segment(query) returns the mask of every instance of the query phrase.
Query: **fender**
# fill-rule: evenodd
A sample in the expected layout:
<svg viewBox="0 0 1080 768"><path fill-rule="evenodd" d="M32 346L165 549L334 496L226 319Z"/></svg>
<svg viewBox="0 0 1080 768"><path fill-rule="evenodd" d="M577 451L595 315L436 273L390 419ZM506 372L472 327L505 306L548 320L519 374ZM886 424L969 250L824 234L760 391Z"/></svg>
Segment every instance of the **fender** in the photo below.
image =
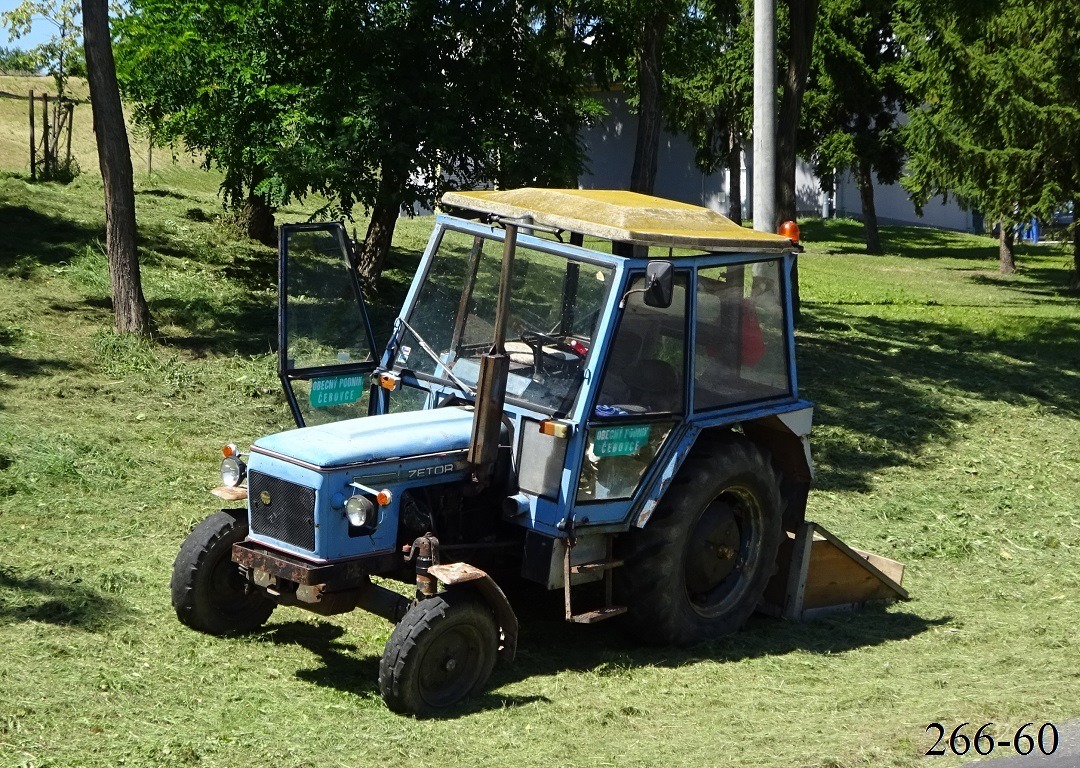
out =
<svg viewBox="0 0 1080 768"><path fill-rule="evenodd" d="M433 565L428 568L428 573L433 576L448 589L473 589L482 597L492 610L500 627L502 636L502 644L499 650L499 659L506 663L512 662L515 656L518 636L518 622L514 612L502 590L486 572L476 567L463 562L441 565Z"/></svg>

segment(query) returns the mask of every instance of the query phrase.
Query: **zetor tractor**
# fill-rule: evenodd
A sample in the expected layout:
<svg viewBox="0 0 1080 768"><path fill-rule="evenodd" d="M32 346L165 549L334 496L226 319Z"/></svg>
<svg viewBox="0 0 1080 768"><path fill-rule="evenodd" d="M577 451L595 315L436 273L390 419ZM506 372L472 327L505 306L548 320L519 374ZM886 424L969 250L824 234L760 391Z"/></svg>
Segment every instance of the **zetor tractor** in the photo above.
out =
<svg viewBox="0 0 1080 768"><path fill-rule="evenodd" d="M246 454L226 445L219 496L248 504L214 513L192 531L179 552L171 582L173 604L183 624L217 636L256 630L279 605L297 606L326 616L362 608L396 623L380 662L379 689L392 711L432 715L483 689L497 660L513 660L519 629L509 595L522 592L521 580L564 592L565 620L587 624L617 616L643 642L686 645L737 630L754 610L777 567L778 545L803 522L811 474L808 440L813 406L797 396L789 271L798 243L788 237L747 230L704 208L618 191L520 189L446 194L432 234L387 346L378 360L348 238L340 224L285 225L280 232L280 376L298 428L258 439ZM371 580L372 576L416 583L415 600Z"/></svg>

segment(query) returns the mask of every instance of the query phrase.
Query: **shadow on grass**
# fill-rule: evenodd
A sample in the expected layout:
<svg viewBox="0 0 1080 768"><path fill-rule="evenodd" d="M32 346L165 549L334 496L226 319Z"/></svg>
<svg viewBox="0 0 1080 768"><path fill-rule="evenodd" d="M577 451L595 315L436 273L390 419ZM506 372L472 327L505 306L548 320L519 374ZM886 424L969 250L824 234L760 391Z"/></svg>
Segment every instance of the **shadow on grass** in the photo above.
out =
<svg viewBox="0 0 1080 768"><path fill-rule="evenodd" d="M84 244L104 237L104 230L80 224L56 217L48 216L25 206L1 206L0 211L0 230L5 234L0 240L0 268L10 267L21 259L27 259L42 265L53 265L68 261L77 254Z"/></svg>
<svg viewBox="0 0 1080 768"><path fill-rule="evenodd" d="M705 661L734 662L768 656L782 656L796 651L825 654L833 654L907 639L952 620L948 617L926 619L910 613L889 612L882 608L869 608L857 613L833 616L806 623L795 623L755 615L742 631L713 642L686 649L644 647L630 639L616 621L587 627L532 615L523 623L516 660L510 665L497 665L488 687L495 688L536 677L545 677L568 671L601 674L618 674L620 670L644 667L676 668ZM365 698L378 697L379 656L361 656L358 647L342 639L346 630L332 623L292 622L269 627L260 635L275 644L300 645L319 657L324 665L315 670L300 670L296 674L299 679ZM550 701L546 696L510 695L490 690L440 714L439 719L453 719L478 712Z"/></svg>
<svg viewBox="0 0 1080 768"><path fill-rule="evenodd" d="M174 337L164 336L163 340L172 346L187 349L197 355L210 353L252 356L276 352L278 345L277 294L264 292L267 286L277 286L277 257L254 250L237 254L232 262L224 267L224 275L247 289L243 298L224 305L207 296L184 297L176 296L154 300L151 309L162 324L174 324L188 331L187 335ZM388 267L375 289L365 289L365 301L376 339L376 355L380 354L389 336L419 261L418 254L393 249L387 263ZM165 253L155 242L148 239L148 246ZM197 258L187 253L186 258Z"/></svg>
<svg viewBox="0 0 1080 768"><path fill-rule="evenodd" d="M259 635L275 644L302 646L320 658L324 665L316 669L296 671L297 678L314 684L370 699L379 698L378 676L381 658L376 656L361 656L357 646L344 640L345 630L338 625L326 622L314 624L303 622L290 622L269 627ZM478 709L501 708L516 706L536 700L547 700L542 697L525 697L488 693L482 697L448 712L447 717L459 716ZM481 701L485 706L475 707Z"/></svg>
<svg viewBox="0 0 1080 768"><path fill-rule="evenodd" d="M917 259L943 258L980 261L985 260L989 268L996 268L998 253L997 240L989 236L981 236L927 226L907 225L885 225L880 228L880 237L885 254ZM863 223L854 219L809 219L799 223L803 242L812 245L818 243L839 247L826 251L833 254L865 254L865 233ZM1016 253L1020 260L1027 250L1026 246L1018 244ZM979 237L978 242L973 242L972 237Z"/></svg>
<svg viewBox="0 0 1080 768"><path fill-rule="evenodd" d="M853 316L826 306L807 306L800 330L800 373L803 395L817 404L815 423L841 429L815 442L816 486L826 490L869 490L868 476L884 467L917 464L920 451L931 442L949 442L972 416L956 395L1015 406L1044 405L1066 416L1080 417L1080 401L1075 396L1080 368L1080 320L1044 317L1015 339L924 319L915 320Z"/></svg>
<svg viewBox="0 0 1080 768"><path fill-rule="evenodd" d="M29 359L12 354L3 349L4 344L0 340L0 373L4 373L10 380L0 378L0 390L12 387L11 380L26 379L37 376L51 375L61 371L71 371L81 367L61 359ZM0 401L0 411L5 407Z"/></svg>
<svg viewBox="0 0 1080 768"><path fill-rule="evenodd" d="M1070 267L1063 261L1062 266L1058 268L1036 267L1029 267L1022 264L1018 265L1018 276L1005 276L992 269L968 276L972 282L1022 294L1040 301L1044 301L1049 298L1061 298L1076 299L1076 293L1070 289L1068 278Z"/></svg>
<svg viewBox="0 0 1080 768"><path fill-rule="evenodd" d="M277 645L298 645L308 650L323 662L323 666L312 670L300 670L295 674L299 679L322 686L334 688L368 698L378 696L378 674L379 658L361 655L357 646L344 640L345 629L333 623L321 622L316 624L294 621L269 626L256 636Z"/></svg>
<svg viewBox="0 0 1080 768"><path fill-rule="evenodd" d="M127 612L122 603L82 583L77 579L69 581L31 576L20 576L13 569L0 566L0 626L26 621L35 621L78 628L90 631L99 631L125 618Z"/></svg>
<svg viewBox="0 0 1080 768"><path fill-rule="evenodd" d="M223 306L206 297L190 298L171 297L152 301L152 312L161 324L173 324L190 331L182 336L161 335L162 341L172 347L188 350L198 358L210 353L225 355L257 356L277 350L277 312L271 300L261 301L253 298Z"/></svg>

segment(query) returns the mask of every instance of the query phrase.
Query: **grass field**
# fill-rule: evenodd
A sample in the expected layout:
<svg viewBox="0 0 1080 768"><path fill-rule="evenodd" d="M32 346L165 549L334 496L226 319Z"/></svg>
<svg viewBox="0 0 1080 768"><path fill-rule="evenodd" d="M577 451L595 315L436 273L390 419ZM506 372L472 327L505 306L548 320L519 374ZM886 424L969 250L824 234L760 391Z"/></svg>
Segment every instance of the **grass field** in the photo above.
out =
<svg viewBox="0 0 1080 768"><path fill-rule="evenodd" d="M807 222L808 253L800 259L804 308L798 354L803 395L818 403L814 443L818 474L808 513L853 545L904 561L911 602L800 625L759 617L735 637L688 651L636 648L612 626L577 627L540 615L524 624L518 663L497 671L490 691L443 720L417 721L389 714L378 697L375 672L390 625L361 613L327 620L280 608L264 631L246 639L214 640L181 627L168 604L171 563L188 529L214 509L218 448L228 439L243 443L291 424L274 375L274 253L236 240L218 223L217 179L183 158L149 177L136 171L144 286L161 333L152 343L116 337L111 331L100 181L89 163L73 185L28 184L21 159L0 151L0 412L0 766L343 766L384 765L896 767L923 765L928 723L996 722L995 733L1080 715L1080 604L1080 300L1064 293L1068 258L1052 246L1021 250L1017 276L998 277L992 240L914 228L884 228L886 257L862 256L856 222ZM431 225L421 219L401 222L387 278L372 298L384 333ZM933 758L946 767L976 758Z"/></svg>

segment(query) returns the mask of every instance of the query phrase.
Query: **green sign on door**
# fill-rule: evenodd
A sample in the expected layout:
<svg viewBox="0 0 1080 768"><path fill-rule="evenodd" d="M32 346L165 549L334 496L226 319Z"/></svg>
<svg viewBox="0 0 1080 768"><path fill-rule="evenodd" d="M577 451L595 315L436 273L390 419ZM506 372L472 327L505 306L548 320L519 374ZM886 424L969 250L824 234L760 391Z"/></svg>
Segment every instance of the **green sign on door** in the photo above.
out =
<svg viewBox="0 0 1080 768"><path fill-rule="evenodd" d="M361 398L368 384L368 376L361 374L331 376L312 380L309 399L311 405L315 408L325 408L333 406L353 403Z"/></svg>
<svg viewBox="0 0 1080 768"><path fill-rule="evenodd" d="M651 424L596 428L593 434L593 452L598 457L626 456L635 455L648 441L651 430Z"/></svg>

